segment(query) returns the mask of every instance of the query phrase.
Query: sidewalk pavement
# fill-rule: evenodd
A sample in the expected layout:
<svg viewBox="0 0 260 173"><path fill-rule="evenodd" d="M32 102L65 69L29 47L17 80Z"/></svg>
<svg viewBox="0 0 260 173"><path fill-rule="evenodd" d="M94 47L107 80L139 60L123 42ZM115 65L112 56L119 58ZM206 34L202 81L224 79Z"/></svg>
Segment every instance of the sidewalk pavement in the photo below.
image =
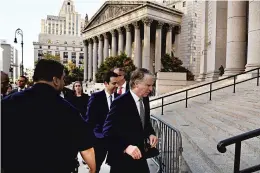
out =
<svg viewBox="0 0 260 173"><path fill-rule="evenodd" d="M150 159L146 160L148 161L149 169L150 169L150 173L156 173L158 168L156 164ZM78 172L79 173L89 173L88 168L87 166L82 164L82 159L83 158L79 157L79 161L80 165ZM101 165L101 169L100 173L109 173L110 169L110 166L109 166L104 162L102 166Z"/></svg>

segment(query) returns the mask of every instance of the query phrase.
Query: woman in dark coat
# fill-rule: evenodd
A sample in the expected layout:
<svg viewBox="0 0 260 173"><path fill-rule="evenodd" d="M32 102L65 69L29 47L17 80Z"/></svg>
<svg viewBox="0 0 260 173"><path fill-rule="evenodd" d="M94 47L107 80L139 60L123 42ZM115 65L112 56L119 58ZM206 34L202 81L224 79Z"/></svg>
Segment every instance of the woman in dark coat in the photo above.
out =
<svg viewBox="0 0 260 173"><path fill-rule="evenodd" d="M76 81L75 83L74 81L73 87L72 89L73 93L72 97L69 99L70 103L74 106L81 112L82 116L86 116L85 115L87 111L88 102L90 97L86 94L83 93L83 89L82 84L80 81Z"/></svg>

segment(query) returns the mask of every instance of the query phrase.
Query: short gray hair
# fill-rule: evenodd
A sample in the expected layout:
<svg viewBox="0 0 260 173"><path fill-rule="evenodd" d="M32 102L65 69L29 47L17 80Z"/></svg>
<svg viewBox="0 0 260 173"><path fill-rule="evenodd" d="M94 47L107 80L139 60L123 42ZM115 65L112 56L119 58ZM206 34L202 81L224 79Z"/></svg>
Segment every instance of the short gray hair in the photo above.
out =
<svg viewBox="0 0 260 173"><path fill-rule="evenodd" d="M148 70L144 68L139 68L137 69L131 73L130 81L129 84L131 89L133 88L135 84L144 80L145 75L150 75L154 78L155 78L153 74Z"/></svg>

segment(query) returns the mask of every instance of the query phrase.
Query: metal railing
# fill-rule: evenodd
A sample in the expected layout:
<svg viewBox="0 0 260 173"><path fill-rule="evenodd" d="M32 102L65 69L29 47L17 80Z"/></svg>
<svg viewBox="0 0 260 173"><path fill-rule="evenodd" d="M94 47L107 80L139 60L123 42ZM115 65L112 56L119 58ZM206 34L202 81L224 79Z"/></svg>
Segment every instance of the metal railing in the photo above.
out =
<svg viewBox="0 0 260 173"><path fill-rule="evenodd" d="M260 170L260 164L241 170L240 169L241 151L241 142L245 140L259 136L260 136L260 129L258 129L245 133L229 138L219 142L217 146L218 151L222 153L225 153L226 151L226 146L228 146L234 144L235 144L235 149L234 166L234 173L251 173Z"/></svg>
<svg viewBox="0 0 260 173"><path fill-rule="evenodd" d="M156 146L160 153L157 157L153 158L152 159L158 167L157 173L179 173L182 162L182 150L183 152L182 143L182 138L179 130L176 129L170 125L166 122L152 115L151 116L151 122L154 129L159 140L158 141L157 146Z"/></svg>
<svg viewBox="0 0 260 173"><path fill-rule="evenodd" d="M210 93L209 94L209 100L213 99L212 98L212 92L225 88L232 86L234 86L233 89L233 93L237 92L236 91L236 86L237 84L245 82L257 78L257 86L259 86L259 74L260 68L255 68L257 69L254 69L234 75L221 79L204 84L194 87L181 91L171 94L170 94L156 98L150 100L150 102L156 101L157 100L161 100L161 105L150 108L151 110L159 108L161 108L161 114L163 115L164 110L164 106L165 106L179 102L184 101L185 101L185 106L187 109L188 103L188 99L189 99L202 95ZM228 79L232 79L232 77L234 82L232 84L221 87L220 88L212 89L212 85L218 82ZM208 86L209 84L210 90L199 94L194 95L189 97L188 94L189 91L206 86ZM186 94L185 98L175 101L167 103L164 103L165 100L164 99L168 97L176 95L182 93L186 93ZM254 76L248 79L242 81L236 82L237 76L239 76L247 73L254 72L252 71L257 71L257 76L254 77Z"/></svg>

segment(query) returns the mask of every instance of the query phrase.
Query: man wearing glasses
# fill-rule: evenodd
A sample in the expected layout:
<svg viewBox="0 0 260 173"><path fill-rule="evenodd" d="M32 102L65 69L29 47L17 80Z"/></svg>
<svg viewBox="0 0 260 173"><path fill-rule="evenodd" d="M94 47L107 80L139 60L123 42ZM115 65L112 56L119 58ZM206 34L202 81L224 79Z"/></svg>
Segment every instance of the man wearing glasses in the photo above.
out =
<svg viewBox="0 0 260 173"><path fill-rule="evenodd" d="M121 68L115 68L114 70L114 74L115 72L118 76L118 87L116 91L116 93L120 95L123 94L129 90L129 83L126 81L125 76L125 71Z"/></svg>

